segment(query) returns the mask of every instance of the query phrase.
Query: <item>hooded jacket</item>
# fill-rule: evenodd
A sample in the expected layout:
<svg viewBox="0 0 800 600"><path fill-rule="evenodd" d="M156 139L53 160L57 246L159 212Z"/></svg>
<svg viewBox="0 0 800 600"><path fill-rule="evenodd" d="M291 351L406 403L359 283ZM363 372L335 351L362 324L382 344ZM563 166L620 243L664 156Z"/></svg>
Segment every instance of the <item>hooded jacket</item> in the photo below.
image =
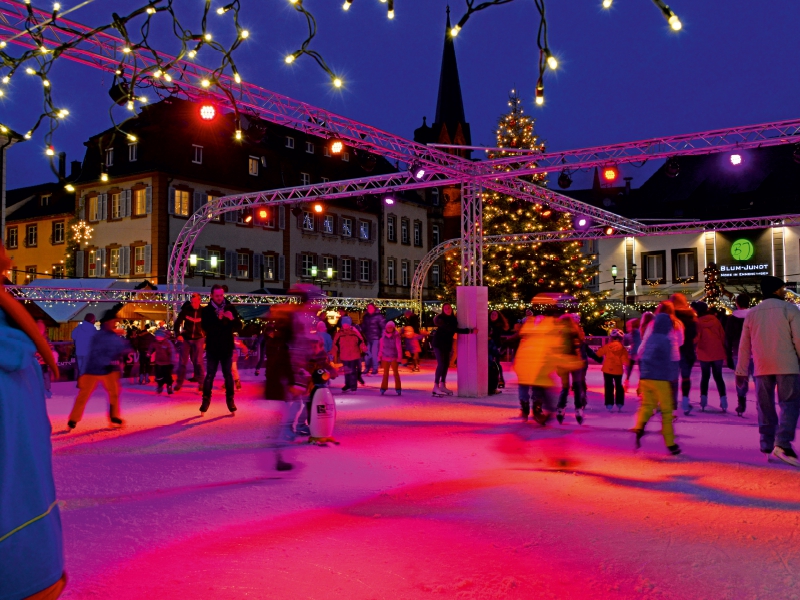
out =
<svg viewBox="0 0 800 600"><path fill-rule="evenodd" d="M398 331L394 329L392 334L385 332L380 338L378 355L379 360L389 362L398 361L403 357L402 348L401 337Z"/></svg>
<svg viewBox="0 0 800 600"><path fill-rule="evenodd" d="M725 343L725 332L718 318L711 314L706 314L698 319L696 323L697 333L695 340L696 352L698 360L705 362L723 360L726 358Z"/></svg>
<svg viewBox="0 0 800 600"><path fill-rule="evenodd" d="M691 363L696 359L695 340L697 333L697 320L695 312L691 309L684 309L678 310L676 307L676 317L682 322L684 329L684 340L680 348L680 358Z"/></svg>
<svg viewBox="0 0 800 600"><path fill-rule="evenodd" d="M365 313L361 322L361 329L365 339L369 342L378 341L381 337L384 331L385 325L385 319L381 313L376 310L374 314Z"/></svg>
<svg viewBox="0 0 800 600"><path fill-rule="evenodd" d="M670 334L674 329L671 317L666 314L660 314L655 317L647 343L642 346L642 350L639 358L640 362L640 377L644 380L674 381L678 379L679 371L679 363L672 358L673 339Z"/></svg>
<svg viewBox="0 0 800 600"><path fill-rule="evenodd" d="M615 375L622 375L624 371L624 367L628 365L630 361L628 352L620 341L614 340L603 346L597 351L597 355L603 358L602 372L606 374Z"/></svg>
<svg viewBox="0 0 800 600"><path fill-rule="evenodd" d="M747 376L751 353L753 359L755 376L787 374L800 374L800 364L797 359L800 354L800 311L797 306L775 297L765 298L758 306L750 308L745 318L740 340L736 375Z"/></svg>
<svg viewBox="0 0 800 600"><path fill-rule="evenodd" d="M519 384L541 387L552 387L554 383L551 375L559 364L562 357L563 345L559 328L551 317L528 318L519 331L519 346L516 353L514 363L514 369L517 375Z"/></svg>
<svg viewBox="0 0 800 600"><path fill-rule="evenodd" d="M739 341L741 336L745 318L750 309L737 309L729 316L725 326L726 344L732 355L738 356Z"/></svg>
<svg viewBox="0 0 800 600"><path fill-rule="evenodd" d="M337 332L334 338L333 344L338 354L341 361L361 360L361 345L363 342L361 335L355 328L351 327L348 330L344 328Z"/></svg>

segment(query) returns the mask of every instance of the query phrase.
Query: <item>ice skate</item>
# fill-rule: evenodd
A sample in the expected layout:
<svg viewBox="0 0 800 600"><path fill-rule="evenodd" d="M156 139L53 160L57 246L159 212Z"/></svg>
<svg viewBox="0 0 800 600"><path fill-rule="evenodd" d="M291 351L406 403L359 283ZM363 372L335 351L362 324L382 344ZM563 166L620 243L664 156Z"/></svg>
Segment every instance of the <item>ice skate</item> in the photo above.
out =
<svg viewBox="0 0 800 600"><path fill-rule="evenodd" d="M210 398L208 398L204 397L203 399L199 410L202 416L206 413L210 405Z"/></svg>
<svg viewBox="0 0 800 600"><path fill-rule="evenodd" d="M124 421L121 419L117 417L110 417L110 421L111 425L109 425L113 428L120 428L124 425Z"/></svg>
<svg viewBox="0 0 800 600"><path fill-rule="evenodd" d="M582 408L580 409L576 409L575 413L575 417L578 424L582 425L584 418L583 410Z"/></svg>
<svg viewBox="0 0 800 600"><path fill-rule="evenodd" d="M785 463L796 467L800 466L800 460L798 460L798 456L790 446L786 447L775 446L775 447L771 455Z"/></svg>
<svg viewBox="0 0 800 600"><path fill-rule="evenodd" d="M439 385L435 384L432 390L432 395L435 397L444 397L446 394L441 389Z"/></svg>
<svg viewBox="0 0 800 600"><path fill-rule="evenodd" d="M677 455L681 454L681 450L679 446L676 444L667 447L667 450L673 455Z"/></svg>
<svg viewBox="0 0 800 600"><path fill-rule="evenodd" d="M77 425L78 424L74 421L68 421L67 426L70 431L75 429Z"/></svg>
<svg viewBox="0 0 800 600"><path fill-rule="evenodd" d="M448 396L452 396L454 392L450 390L446 387L446 383L442 382L439 388L442 393Z"/></svg>
<svg viewBox="0 0 800 600"><path fill-rule="evenodd" d="M564 420L565 413L564 409L560 408L557 411L557 415L556 417L559 424L562 424Z"/></svg>
<svg viewBox="0 0 800 600"><path fill-rule="evenodd" d="M293 469L293 465L283 460L281 454L278 452L276 452L276 470L281 471L287 471Z"/></svg>
<svg viewBox="0 0 800 600"><path fill-rule="evenodd" d="M172 395L173 393L173 389L172 385L167 384L167 393L168 395Z"/></svg>
<svg viewBox="0 0 800 600"><path fill-rule="evenodd" d="M235 386L236 390L241 390L242 388L242 386L240 380L236 379L234 383L235 383Z"/></svg>
<svg viewBox="0 0 800 600"><path fill-rule="evenodd" d="M234 398L229 398L231 399L226 399L226 403L228 409L233 416L237 410L237 408L234 402Z"/></svg>
<svg viewBox="0 0 800 600"><path fill-rule="evenodd" d="M623 407L622 405L617 405L617 412L621 412Z"/></svg>
<svg viewBox="0 0 800 600"><path fill-rule="evenodd" d="M635 430L631 430L635 433L635 449L638 449L637 450L641 448L641 439L644 435L644 429L633 429Z"/></svg>
<svg viewBox="0 0 800 600"><path fill-rule="evenodd" d="M739 397L738 398L738 404L736 410L737 416L742 417L746 409L746 397L741 396Z"/></svg>
<svg viewBox="0 0 800 600"><path fill-rule="evenodd" d="M611 413L613 410L613 405L606 405L606 408L609 413Z"/></svg>
<svg viewBox="0 0 800 600"><path fill-rule="evenodd" d="M385 394L387 390L386 389L382 389L381 388L380 393L382 396L385 395Z"/></svg>

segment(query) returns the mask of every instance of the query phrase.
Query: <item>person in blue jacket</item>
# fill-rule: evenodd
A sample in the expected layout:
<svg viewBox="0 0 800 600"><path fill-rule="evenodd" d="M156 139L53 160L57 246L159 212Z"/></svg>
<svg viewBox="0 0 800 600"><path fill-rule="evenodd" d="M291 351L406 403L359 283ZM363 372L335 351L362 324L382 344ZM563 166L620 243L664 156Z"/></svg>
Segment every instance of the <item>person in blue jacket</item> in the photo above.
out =
<svg viewBox="0 0 800 600"><path fill-rule="evenodd" d="M35 356L38 349L57 379L58 368L46 343L39 334L35 323L25 309L0 286L0 600L16 600L39 594L46 594L48 598L57 598L65 584L62 529L52 469L51 425L47 415L42 371ZM0 272L6 271L10 264L0 243Z"/></svg>

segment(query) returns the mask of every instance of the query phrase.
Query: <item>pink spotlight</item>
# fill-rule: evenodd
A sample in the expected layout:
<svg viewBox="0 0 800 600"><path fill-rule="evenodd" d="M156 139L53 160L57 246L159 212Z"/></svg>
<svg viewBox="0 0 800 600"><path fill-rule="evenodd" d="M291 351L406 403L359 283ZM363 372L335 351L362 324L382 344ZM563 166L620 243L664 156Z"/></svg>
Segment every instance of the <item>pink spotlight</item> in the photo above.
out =
<svg viewBox="0 0 800 600"><path fill-rule="evenodd" d="M581 227L582 227L586 226L587 222L586 219L583 218L578 221L578 225Z"/></svg>
<svg viewBox="0 0 800 600"><path fill-rule="evenodd" d="M385 199L385 203L388 205L392 205L396 202L395 201L392 197L386 197Z"/></svg>
<svg viewBox="0 0 800 600"><path fill-rule="evenodd" d="M732 154L730 157L730 161L732 165L737 166L741 164L743 159L741 155L739 154Z"/></svg>

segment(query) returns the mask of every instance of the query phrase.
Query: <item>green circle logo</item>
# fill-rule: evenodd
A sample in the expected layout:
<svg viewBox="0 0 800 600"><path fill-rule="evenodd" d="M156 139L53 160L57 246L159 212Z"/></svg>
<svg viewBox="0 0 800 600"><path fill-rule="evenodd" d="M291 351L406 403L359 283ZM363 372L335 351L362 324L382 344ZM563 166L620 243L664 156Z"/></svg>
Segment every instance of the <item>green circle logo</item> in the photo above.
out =
<svg viewBox="0 0 800 600"><path fill-rule="evenodd" d="M732 245L731 250L731 254L735 261L745 261L751 259L754 254L754 245L749 239L737 239Z"/></svg>

